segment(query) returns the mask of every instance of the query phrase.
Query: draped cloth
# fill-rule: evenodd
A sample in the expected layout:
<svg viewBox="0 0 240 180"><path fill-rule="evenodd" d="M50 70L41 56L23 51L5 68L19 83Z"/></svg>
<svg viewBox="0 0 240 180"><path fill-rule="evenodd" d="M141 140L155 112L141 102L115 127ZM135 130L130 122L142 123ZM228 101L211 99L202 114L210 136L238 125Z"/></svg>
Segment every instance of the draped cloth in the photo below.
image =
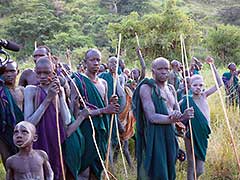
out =
<svg viewBox="0 0 240 180"><path fill-rule="evenodd" d="M195 156L200 160L205 161L206 159L206 155L207 151L209 134L211 133L211 132L208 121L207 120L204 115L195 103L192 97L193 96L189 96L189 107L193 107L194 109L194 118L191 119L191 121L193 136L194 148ZM186 96L185 96L181 105L181 111L184 112L184 111L187 107L187 101ZM187 137L190 138L190 134L188 130Z"/></svg>
<svg viewBox="0 0 240 180"><path fill-rule="evenodd" d="M0 88L0 139L8 146L10 151L11 151L11 154L15 154L17 151L17 149L13 142L13 133L15 125L19 122L24 120L23 112L20 109L17 105L11 94L9 89L3 84L3 81L1 81Z"/></svg>
<svg viewBox="0 0 240 180"><path fill-rule="evenodd" d="M62 173L60 161L58 141L57 131L56 114L56 110L55 105L51 102L46 110L43 115L40 121L36 126L36 132L38 136L38 140L33 144L33 148L38 149L44 150L48 155L49 157L49 161L54 173L54 179L57 180L61 178L62 177ZM37 88L36 98L35 101L35 105L40 105L46 97L47 95L45 91L39 86ZM60 135L61 143L63 143L65 139L65 134L63 122L60 113L59 114L59 119Z"/></svg>
<svg viewBox="0 0 240 180"><path fill-rule="evenodd" d="M85 144L85 148L83 151L81 170L79 171L83 171L90 166L91 171L93 172L98 179L101 179L101 174L103 169L94 144L92 134L92 130L91 125L89 120L85 120L81 125L80 128L84 138ZM91 81L89 78L84 75L78 73L74 73L73 77L80 92L84 99L87 103L89 105L91 105L91 107L101 108L105 107L104 102L99 92L95 86ZM96 134L95 136L100 153L103 160L105 160L105 158L107 150L107 146L109 130L109 117L106 115L100 115L102 116L98 116L92 117L94 127Z"/></svg>
<svg viewBox="0 0 240 180"><path fill-rule="evenodd" d="M136 119L136 127L137 143L136 147L137 157L138 175L138 179L161 180L173 180L176 178L175 165L177 159L178 145L175 134L175 127L171 124L155 124L151 123L146 119L142 105L140 94L140 89L143 84L146 84L151 87L151 97L155 107L156 113L168 115L167 106L165 100L161 97L161 93L154 80L145 78L138 86L133 95L133 103L132 107L133 109L133 113Z"/></svg>
<svg viewBox="0 0 240 180"><path fill-rule="evenodd" d="M120 135L121 140L127 140L131 138L134 134L134 127L136 120L134 116L131 108L132 104L132 96L133 94L130 88L126 86L124 88L126 95L126 105L124 109L119 115L119 119L122 124L124 127L125 131L122 133Z"/></svg>

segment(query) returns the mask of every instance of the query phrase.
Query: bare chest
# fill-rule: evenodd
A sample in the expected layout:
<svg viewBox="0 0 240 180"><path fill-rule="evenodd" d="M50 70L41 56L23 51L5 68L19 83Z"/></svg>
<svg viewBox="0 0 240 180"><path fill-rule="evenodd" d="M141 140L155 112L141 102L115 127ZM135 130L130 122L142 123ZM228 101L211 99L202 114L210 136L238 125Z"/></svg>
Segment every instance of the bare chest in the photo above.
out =
<svg viewBox="0 0 240 180"><path fill-rule="evenodd" d="M167 87L163 88L165 89L160 89L161 95L162 97L165 101L169 111L172 111L174 107L175 103L175 101L176 101L172 91Z"/></svg>
<svg viewBox="0 0 240 180"><path fill-rule="evenodd" d="M19 88L14 88L16 89L10 89L11 94L13 97L16 103L21 110L22 110L24 97L23 91Z"/></svg>
<svg viewBox="0 0 240 180"><path fill-rule="evenodd" d="M94 84L95 86L99 92L102 98L103 100L106 94L106 88L104 84L103 84L101 80L99 80L95 83Z"/></svg>

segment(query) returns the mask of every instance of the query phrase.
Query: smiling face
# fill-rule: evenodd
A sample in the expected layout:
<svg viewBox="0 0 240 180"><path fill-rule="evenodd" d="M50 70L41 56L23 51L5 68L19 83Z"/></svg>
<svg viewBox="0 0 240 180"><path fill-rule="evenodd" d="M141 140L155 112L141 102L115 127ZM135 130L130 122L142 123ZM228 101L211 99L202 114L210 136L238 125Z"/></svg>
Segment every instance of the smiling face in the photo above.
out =
<svg viewBox="0 0 240 180"><path fill-rule="evenodd" d="M47 58L49 57L42 57L36 62L35 71L37 75L37 77L41 85L46 85L50 84L51 80L51 79L54 75L53 67L51 61Z"/></svg>
<svg viewBox="0 0 240 180"><path fill-rule="evenodd" d="M18 71L16 62L12 61L8 63L5 66L3 75L2 75L4 79L6 85L14 85L19 71Z"/></svg>
<svg viewBox="0 0 240 180"><path fill-rule="evenodd" d="M193 95L197 95L197 96L201 94L204 88L204 82L202 76L198 75L193 75L191 78L191 88Z"/></svg>
<svg viewBox="0 0 240 180"><path fill-rule="evenodd" d="M34 125L26 121L22 121L15 126L13 136L13 140L15 145L19 148L24 148L28 146L32 145L33 142L37 140L36 134L36 130Z"/></svg>
<svg viewBox="0 0 240 180"><path fill-rule="evenodd" d="M156 59L155 59L152 64L152 70L153 76L155 80L162 83L162 82L166 82L168 80L170 69L169 61L166 59L161 57Z"/></svg>

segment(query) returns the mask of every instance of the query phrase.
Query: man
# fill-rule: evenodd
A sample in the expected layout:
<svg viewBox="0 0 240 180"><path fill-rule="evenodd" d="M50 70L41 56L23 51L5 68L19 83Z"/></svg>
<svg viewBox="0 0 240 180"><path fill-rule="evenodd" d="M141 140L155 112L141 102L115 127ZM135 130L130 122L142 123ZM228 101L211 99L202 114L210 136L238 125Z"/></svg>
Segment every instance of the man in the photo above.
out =
<svg viewBox="0 0 240 180"><path fill-rule="evenodd" d="M187 109L183 114L179 111L179 106L177 102L176 93L173 86L167 84L169 73L169 61L162 57L155 59L152 63L152 71L153 79L144 79L139 85L135 91L133 97L133 112L137 122L137 155L138 175L138 179L155 180L173 180L176 178L175 167L175 163L177 158L178 146L175 134L174 124L182 121L193 117L194 112L192 108Z"/></svg>
<svg viewBox="0 0 240 180"><path fill-rule="evenodd" d="M117 62L117 58L113 56L108 59L108 66L109 72L102 73L98 76L101 78L107 81L108 93L108 102L113 94L114 88L114 78L117 78L116 87L116 93L119 99L120 103L120 109L119 113L121 113L123 110L126 104L126 95L120 83L120 77L116 75ZM115 116L116 119L114 120L112 132L111 149L110 158L110 162L113 169L113 154L118 144L117 136L117 132L116 125L115 121L117 121L119 129L122 133L123 129L123 128L119 120L118 116Z"/></svg>
<svg viewBox="0 0 240 180"><path fill-rule="evenodd" d="M28 85L38 85L39 83L37 79L36 74L33 69L27 69L23 71L20 77L19 81L19 85L22 86L26 87ZM46 46L39 46L38 48L34 50L33 55L33 59L35 64L36 62L40 57L47 56L50 52L49 48Z"/></svg>
<svg viewBox="0 0 240 180"><path fill-rule="evenodd" d="M109 132L109 119L108 114L114 114L119 112L119 106L117 96L110 97L110 101L108 104L108 89L107 82L103 79L98 77L97 75L101 61L101 54L99 50L95 49L89 49L85 55L84 61L86 68L85 74L75 73L74 78L78 88L90 110L90 115L92 116L94 128L95 128L97 145L100 151L101 156L104 160L107 150L107 144ZM82 158L82 167L81 165L82 176L86 175L86 178L95 179L100 179L101 175L103 169L95 147L93 142L92 135L92 130L91 125L89 121L84 121L80 127L82 133L85 139L85 147L84 152ZM72 101L76 99L77 94L71 93L71 99Z"/></svg>
<svg viewBox="0 0 240 180"><path fill-rule="evenodd" d="M17 63L11 60L3 67L3 74L0 74L0 153L4 167L5 167L5 163L7 158L17 152L17 150L14 144L12 139L14 126L19 122L23 120L24 119L22 110L23 104L23 87L17 87L16 84L16 78L19 72L18 68Z"/></svg>
<svg viewBox="0 0 240 180"><path fill-rule="evenodd" d="M181 82L182 82L182 78L180 72L179 73L180 67L180 62L176 60L173 60L171 63L172 70L171 71L169 75L168 83L174 86L175 90L177 91Z"/></svg>
<svg viewBox="0 0 240 180"><path fill-rule="evenodd" d="M28 85L25 89L25 105L25 109L24 113L25 119L35 125L37 130L38 137L38 141L34 143L33 148L40 149L46 151L49 157L49 160L54 173L54 177L56 180L61 179L62 175L62 170L60 164L60 158L59 156L60 152L58 144L58 130L56 121L57 115L59 120L60 141L64 148L63 151L68 151L68 153L70 148L72 153L64 154L65 161L71 171L73 176L77 177L80 167L81 149L83 145L83 140L81 140L81 134L78 134L77 137L73 133L87 116L89 113L79 114L80 118L76 121L72 122L72 117L69 110L65 100L65 95L63 87L60 86L59 80L55 74L53 65L48 56L44 56L37 60L35 69L37 77L40 83L40 86ZM60 113L56 115L56 109ZM74 145L74 147L69 145ZM72 160L72 162L68 162Z"/></svg>
<svg viewBox="0 0 240 180"><path fill-rule="evenodd" d="M227 96L226 101L227 99L227 105L231 105L238 104L239 102L239 92L240 92L238 83L239 81L238 75L240 74L240 71L236 69L236 67L235 63L230 63L228 66L229 72L225 72L222 77L223 82L224 82L226 94Z"/></svg>

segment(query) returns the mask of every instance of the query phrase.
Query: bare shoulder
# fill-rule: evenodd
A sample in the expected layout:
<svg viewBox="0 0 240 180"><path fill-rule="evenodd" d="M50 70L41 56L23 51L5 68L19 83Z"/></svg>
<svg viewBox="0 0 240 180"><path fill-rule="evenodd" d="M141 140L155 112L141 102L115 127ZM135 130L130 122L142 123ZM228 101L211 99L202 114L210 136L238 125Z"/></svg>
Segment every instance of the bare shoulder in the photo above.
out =
<svg viewBox="0 0 240 180"><path fill-rule="evenodd" d="M39 156L41 156L44 160L48 160L48 156L46 152L42 150L35 150L35 152L37 152Z"/></svg>
<svg viewBox="0 0 240 180"><path fill-rule="evenodd" d="M26 76L34 72L33 71L32 69L27 69L23 71L21 75L22 76Z"/></svg>
<svg viewBox="0 0 240 180"><path fill-rule="evenodd" d="M22 86L17 86L17 89L21 91L23 93L24 93L24 89L26 89Z"/></svg>
<svg viewBox="0 0 240 180"><path fill-rule="evenodd" d="M151 87L149 85L145 84L143 84L140 88L140 96L143 97L149 96L149 94L151 91Z"/></svg>
<svg viewBox="0 0 240 180"><path fill-rule="evenodd" d="M12 155L14 156L10 156L6 161L6 167L8 168L13 166L14 164L15 159L16 160L17 155Z"/></svg>
<svg viewBox="0 0 240 180"><path fill-rule="evenodd" d="M37 93L36 92L37 86L31 85L27 85L25 89L24 87L24 94L29 95Z"/></svg>

